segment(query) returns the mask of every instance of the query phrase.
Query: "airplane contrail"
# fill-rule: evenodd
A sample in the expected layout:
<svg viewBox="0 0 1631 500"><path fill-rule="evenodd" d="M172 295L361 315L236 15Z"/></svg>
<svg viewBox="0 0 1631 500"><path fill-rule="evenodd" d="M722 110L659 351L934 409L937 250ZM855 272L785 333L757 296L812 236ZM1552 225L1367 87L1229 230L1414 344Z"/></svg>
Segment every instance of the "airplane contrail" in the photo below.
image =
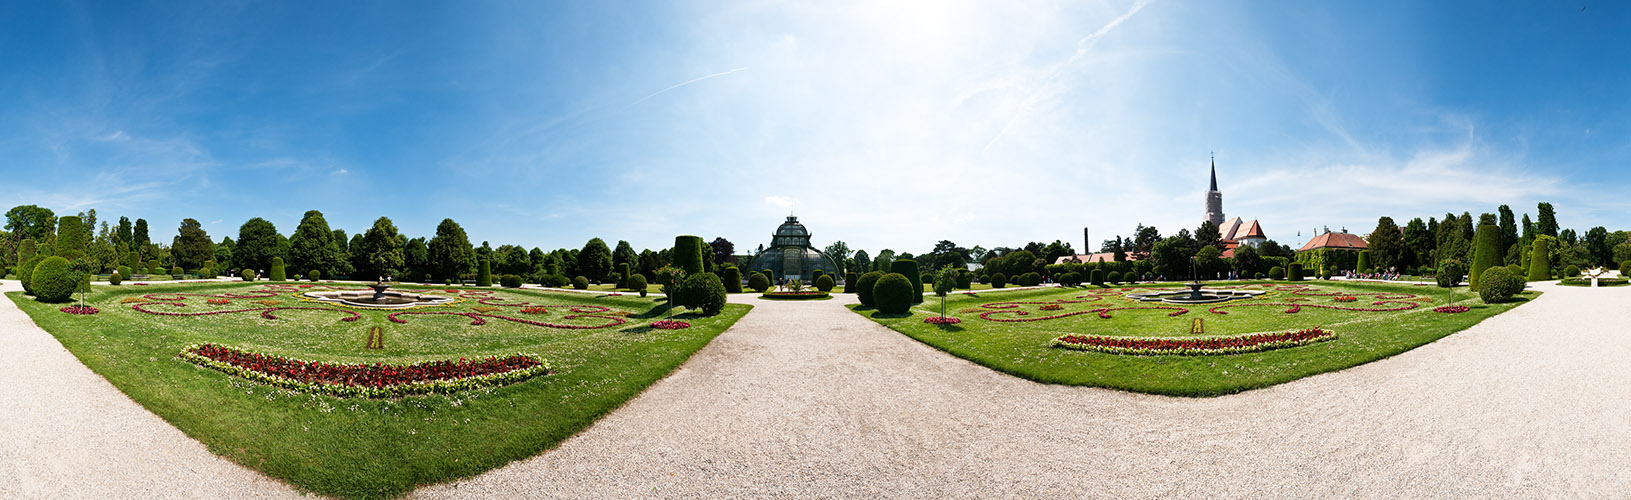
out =
<svg viewBox="0 0 1631 500"><path fill-rule="evenodd" d="M747 67L740 67L725 71L707 75L683 82L663 89L646 96L627 105L622 109L627 109L633 106L650 99L656 96L683 86L709 79L722 76L741 71L747 70Z"/></svg>

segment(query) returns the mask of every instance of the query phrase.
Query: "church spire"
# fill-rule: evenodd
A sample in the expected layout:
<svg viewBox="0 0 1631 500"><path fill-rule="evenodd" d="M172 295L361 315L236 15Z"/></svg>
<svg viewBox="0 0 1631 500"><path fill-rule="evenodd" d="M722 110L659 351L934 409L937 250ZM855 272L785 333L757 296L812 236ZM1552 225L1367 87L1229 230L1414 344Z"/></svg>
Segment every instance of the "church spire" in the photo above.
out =
<svg viewBox="0 0 1631 500"><path fill-rule="evenodd" d="M1215 165L1215 157L1213 157L1211 167L1210 191L1218 191L1218 187L1217 183Z"/></svg>

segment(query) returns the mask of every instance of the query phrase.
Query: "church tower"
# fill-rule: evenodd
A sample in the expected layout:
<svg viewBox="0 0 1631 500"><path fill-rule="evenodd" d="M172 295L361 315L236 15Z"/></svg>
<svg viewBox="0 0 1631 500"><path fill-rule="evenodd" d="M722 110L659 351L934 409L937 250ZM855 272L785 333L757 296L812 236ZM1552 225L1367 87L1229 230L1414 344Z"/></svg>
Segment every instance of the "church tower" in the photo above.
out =
<svg viewBox="0 0 1631 500"><path fill-rule="evenodd" d="M1224 215L1222 207L1222 196L1217 184L1215 164L1215 157L1212 161L1211 171L1210 188L1207 194L1205 220L1210 222L1215 226L1221 227L1224 221Z"/></svg>

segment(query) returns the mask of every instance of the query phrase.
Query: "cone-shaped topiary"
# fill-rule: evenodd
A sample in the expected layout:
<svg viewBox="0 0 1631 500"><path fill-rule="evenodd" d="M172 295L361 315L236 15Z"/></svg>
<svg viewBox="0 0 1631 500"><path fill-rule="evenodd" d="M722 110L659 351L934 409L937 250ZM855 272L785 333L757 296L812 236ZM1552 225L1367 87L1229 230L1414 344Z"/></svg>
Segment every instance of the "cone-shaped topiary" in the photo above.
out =
<svg viewBox="0 0 1631 500"><path fill-rule="evenodd" d="M70 269L70 264L67 259L56 256L52 256L43 259L32 269L32 285L37 299L43 302L63 302L68 300L76 289L79 281L75 277Z"/></svg>
<svg viewBox="0 0 1631 500"><path fill-rule="evenodd" d="M876 282L885 274L878 271L871 271L861 275L855 283L854 287L859 301L863 306L872 307L876 307L875 296L874 294Z"/></svg>
<svg viewBox="0 0 1631 500"><path fill-rule="evenodd" d="M1538 238L1533 242L1531 252L1531 261L1528 272L1527 281L1545 281L1551 279L1551 271L1549 259L1550 245L1550 239L1549 238Z"/></svg>
<svg viewBox="0 0 1631 500"><path fill-rule="evenodd" d="M914 298L921 299L921 288L917 288L918 292L914 293L912 280L906 275L899 273L891 273L878 278L873 290L874 299L878 312L886 314L898 314L908 312L913 302Z"/></svg>
<svg viewBox="0 0 1631 500"><path fill-rule="evenodd" d="M1090 272L1090 281L1092 285L1099 286L1103 286L1105 279L1103 270L1095 268Z"/></svg>
<svg viewBox="0 0 1631 500"><path fill-rule="evenodd" d="M1486 224L1479 227L1475 237L1476 245L1474 250L1473 261L1469 278L1469 283L1476 291L1484 271L1492 267L1501 266L1504 261L1504 246L1501 242L1502 235L1498 226L1491 224Z"/></svg>
<svg viewBox="0 0 1631 500"><path fill-rule="evenodd" d="M629 289L628 281L631 274L629 264L626 262L617 264L618 270L618 280L615 287Z"/></svg>
<svg viewBox="0 0 1631 500"><path fill-rule="evenodd" d="M681 269L689 276L702 273L705 269L702 250L703 244L701 237L689 235L682 235L675 238L675 244L672 254L673 258L672 265Z"/></svg>
<svg viewBox="0 0 1631 500"><path fill-rule="evenodd" d="M476 285L482 287L490 287L492 284L491 263L489 259L480 259L476 281Z"/></svg>
<svg viewBox="0 0 1631 500"><path fill-rule="evenodd" d="M906 259L899 259L892 262L891 267L891 271L905 276L910 280L916 291L915 296L911 302L916 304L923 301L922 293L923 291L921 274L916 260Z"/></svg>
<svg viewBox="0 0 1631 500"><path fill-rule="evenodd" d="M1356 272L1365 273L1369 273L1373 271L1370 268L1370 252L1367 250L1363 250L1359 252L1356 268Z"/></svg>
<svg viewBox="0 0 1631 500"><path fill-rule="evenodd" d="M272 261L269 277L269 281L279 282L286 281L285 264L281 257L274 257Z"/></svg>
<svg viewBox="0 0 1631 500"><path fill-rule="evenodd" d="M721 272L721 279L727 293L742 293L742 281L739 269L733 266L727 266Z"/></svg>

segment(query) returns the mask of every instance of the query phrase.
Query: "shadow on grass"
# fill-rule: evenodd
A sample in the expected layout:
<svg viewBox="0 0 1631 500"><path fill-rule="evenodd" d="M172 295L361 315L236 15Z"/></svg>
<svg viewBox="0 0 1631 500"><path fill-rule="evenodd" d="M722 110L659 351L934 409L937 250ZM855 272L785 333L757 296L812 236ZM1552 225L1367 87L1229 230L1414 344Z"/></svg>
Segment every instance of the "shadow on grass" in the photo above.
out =
<svg viewBox="0 0 1631 500"><path fill-rule="evenodd" d="M911 312L901 313L890 313L874 312L869 316L876 319L896 319L907 318L912 316Z"/></svg>

